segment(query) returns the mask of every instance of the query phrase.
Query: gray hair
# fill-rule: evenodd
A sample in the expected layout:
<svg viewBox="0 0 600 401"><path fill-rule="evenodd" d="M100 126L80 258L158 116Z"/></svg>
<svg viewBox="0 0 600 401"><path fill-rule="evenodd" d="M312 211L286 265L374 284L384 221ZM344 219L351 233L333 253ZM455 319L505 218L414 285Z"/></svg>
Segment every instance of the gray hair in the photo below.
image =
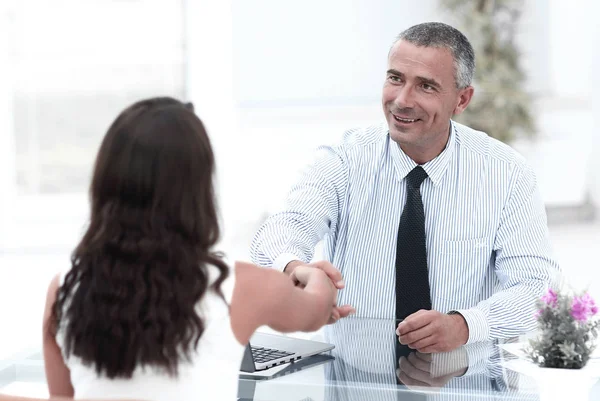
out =
<svg viewBox="0 0 600 401"><path fill-rule="evenodd" d="M435 22L428 22L413 26L400 33L395 40L394 44L400 40L403 40L420 47L425 47L444 48L450 50L454 60L455 72L455 80L457 88L462 89L470 86L473 78L475 67L475 60L474 51L469 41L460 31L453 27L443 23Z"/></svg>

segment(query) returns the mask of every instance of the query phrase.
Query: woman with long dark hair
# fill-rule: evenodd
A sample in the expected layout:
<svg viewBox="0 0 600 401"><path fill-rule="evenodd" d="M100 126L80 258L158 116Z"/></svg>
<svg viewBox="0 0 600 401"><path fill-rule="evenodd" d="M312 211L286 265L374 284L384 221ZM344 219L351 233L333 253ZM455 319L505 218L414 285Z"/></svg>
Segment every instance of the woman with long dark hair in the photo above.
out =
<svg viewBox="0 0 600 401"><path fill-rule="evenodd" d="M305 267L295 270L292 280L280 272L239 262L232 271L214 249L220 235L213 183L215 160L207 133L191 106L171 98L162 97L140 101L125 109L108 129L97 156L90 190L91 214L88 228L72 255L70 270L56 277L49 286L44 324L44 354L46 373L51 396L138 398L146 400L235 399L239 369L245 345L257 327L267 325L281 331L313 331L327 323L335 312L336 291L330 278L320 269ZM223 283L229 279L235 280L233 294L224 294Z"/></svg>

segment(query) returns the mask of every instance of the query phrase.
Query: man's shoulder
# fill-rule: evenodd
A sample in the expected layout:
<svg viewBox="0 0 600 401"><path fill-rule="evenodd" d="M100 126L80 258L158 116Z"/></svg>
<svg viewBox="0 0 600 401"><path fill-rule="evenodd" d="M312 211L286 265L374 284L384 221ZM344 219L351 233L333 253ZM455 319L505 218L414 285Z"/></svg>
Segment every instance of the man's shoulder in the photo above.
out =
<svg viewBox="0 0 600 401"><path fill-rule="evenodd" d="M385 141L388 131L387 123L383 121L374 124L352 128L345 131L342 136L341 140L338 144L339 147L345 150L350 150L363 148L378 143Z"/></svg>
<svg viewBox="0 0 600 401"><path fill-rule="evenodd" d="M517 165L521 166L527 163L525 158L512 147L490 136L485 132L476 130L460 123L453 122L456 132L458 145L469 153L483 157L488 158L511 165Z"/></svg>

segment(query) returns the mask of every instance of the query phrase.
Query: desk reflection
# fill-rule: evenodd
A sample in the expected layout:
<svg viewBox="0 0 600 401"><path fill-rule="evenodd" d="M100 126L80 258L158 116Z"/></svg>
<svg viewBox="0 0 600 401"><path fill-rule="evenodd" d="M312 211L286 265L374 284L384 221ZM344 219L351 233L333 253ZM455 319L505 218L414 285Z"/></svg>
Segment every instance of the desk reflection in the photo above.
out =
<svg viewBox="0 0 600 401"><path fill-rule="evenodd" d="M478 400L524 400L537 401L540 397L534 392L519 388L520 375L504 368L502 364L509 356L502 353L496 342L486 342L470 344L446 353L424 354L399 346L395 332L395 322L390 320L355 318L347 318L325 328L324 340L336 346L325 359L316 359L314 364L307 360L284 376L275 375L268 380L240 380L240 396L242 400L311 400L340 401L373 400L441 401Z"/></svg>
<svg viewBox="0 0 600 401"><path fill-rule="evenodd" d="M371 319L346 319L328 328L325 333L325 340L337 346L331 353L336 359L325 367L325 401L378 399L379 400L459 400L490 399L539 400L536 394L519 391L519 375L502 367L502 360L506 357L497 346L497 342L485 342L469 344L450 352L443 353L423 354L399 345L395 333L395 322L391 320ZM391 391L381 392L382 388L387 388Z"/></svg>

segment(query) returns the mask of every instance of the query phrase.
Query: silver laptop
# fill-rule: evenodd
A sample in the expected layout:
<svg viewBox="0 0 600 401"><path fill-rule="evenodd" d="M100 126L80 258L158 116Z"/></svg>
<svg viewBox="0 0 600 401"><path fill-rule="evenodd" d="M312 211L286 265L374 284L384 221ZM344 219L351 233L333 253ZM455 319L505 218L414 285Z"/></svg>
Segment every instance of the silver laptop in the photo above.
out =
<svg viewBox="0 0 600 401"><path fill-rule="evenodd" d="M304 340L285 336L262 333L255 333L251 338L249 343L245 351L240 370L243 372L255 372L271 368L275 366L291 362L332 350L335 346L331 344L309 340Z"/></svg>

